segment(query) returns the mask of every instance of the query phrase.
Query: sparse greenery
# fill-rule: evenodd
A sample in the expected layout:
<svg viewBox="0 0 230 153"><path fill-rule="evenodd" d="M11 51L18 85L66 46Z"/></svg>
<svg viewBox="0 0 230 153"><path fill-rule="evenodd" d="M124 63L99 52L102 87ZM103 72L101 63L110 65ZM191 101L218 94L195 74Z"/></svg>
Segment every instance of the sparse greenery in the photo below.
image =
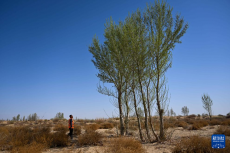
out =
<svg viewBox="0 0 230 153"><path fill-rule="evenodd" d="M55 119L64 119L64 113L59 112L59 113L56 114Z"/></svg>
<svg viewBox="0 0 230 153"><path fill-rule="evenodd" d="M34 114L30 114L27 118L28 121L35 121L39 119L38 115L35 113Z"/></svg>
<svg viewBox="0 0 230 153"><path fill-rule="evenodd" d="M212 107L213 103L209 95L207 94L203 94L202 99L203 106L206 111L207 111L210 118L211 121L212 119Z"/></svg>
<svg viewBox="0 0 230 153"><path fill-rule="evenodd" d="M187 106L183 106L185 107L182 107L182 114L184 114L184 116L188 116L189 112L189 110Z"/></svg>

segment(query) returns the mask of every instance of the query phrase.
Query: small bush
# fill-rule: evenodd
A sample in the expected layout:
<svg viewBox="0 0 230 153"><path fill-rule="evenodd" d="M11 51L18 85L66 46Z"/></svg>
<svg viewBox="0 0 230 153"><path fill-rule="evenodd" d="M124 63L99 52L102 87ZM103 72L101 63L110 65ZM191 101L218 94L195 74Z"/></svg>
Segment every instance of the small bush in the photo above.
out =
<svg viewBox="0 0 230 153"><path fill-rule="evenodd" d="M81 126L78 126L74 127L74 134L79 135L81 134Z"/></svg>
<svg viewBox="0 0 230 153"><path fill-rule="evenodd" d="M228 119L229 120L225 120L220 124L223 125L229 125L230 127L230 120Z"/></svg>
<svg viewBox="0 0 230 153"><path fill-rule="evenodd" d="M194 114L190 114L192 115L187 116L187 118L193 118L193 119L197 116Z"/></svg>
<svg viewBox="0 0 230 153"><path fill-rule="evenodd" d="M144 148L142 147L141 143L133 138L129 138L122 137L118 138L115 138L110 140L110 145L109 143L107 150L106 148L106 152L111 153L144 153L146 152Z"/></svg>
<svg viewBox="0 0 230 153"><path fill-rule="evenodd" d="M104 123L100 125L100 129L110 129L114 127L115 126L111 123Z"/></svg>
<svg viewBox="0 0 230 153"><path fill-rule="evenodd" d="M200 120L198 121L197 121L201 127L204 127L209 125L209 123L205 120Z"/></svg>
<svg viewBox="0 0 230 153"><path fill-rule="evenodd" d="M59 119L58 118L54 118L53 121L53 123L58 123L59 121Z"/></svg>
<svg viewBox="0 0 230 153"><path fill-rule="evenodd" d="M80 135L78 139L78 143L80 146L87 145L96 145L101 142L102 137L101 134L98 133L92 130L90 130L88 131L82 135Z"/></svg>
<svg viewBox="0 0 230 153"><path fill-rule="evenodd" d="M98 124L88 124L90 125L86 125L85 128L86 131L94 131L100 128L100 125Z"/></svg>
<svg viewBox="0 0 230 153"><path fill-rule="evenodd" d="M53 133L50 138L51 138L52 141L49 143L50 148L51 147L62 147L67 146L69 141L68 136L67 134L62 131L54 133Z"/></svg>
<svg viewBox="0 0 230 153"><path fill-rule="evenodd" d="M10 124L14 124L16 122L14 121L9 121L6 123Z"/></svg>
<svg viewBox="0 0 230 153"><path fill-rule="evenodd" d="M175 125L174 123L164 122L164 129L172 128L176 126Z"/></svg>
<svg viewBox="0 0 230 153"><path fill-rule="evenodd" d="M189 127L189 130L197 130L201 129L201 125L198 123L194 123L193 125Z"/></svg>
<svg viewBox="0 0 230 153"><path fill-rule="evenodd" d="M227 115L226 118L230 118L230 115Z"/></svg>
<svg viewBox="0 0 230 153"><path fill-rule="evenodd" d="M209 120L209 125L213 126L214 125L220 125L222 123L218 120L211 120L210 122Z"/></svg>
<svg viewBox="0 0 230 153"><path fill-rule="evenodd" d="M226 136L230 136L230 129L226 126L222 126L218 127L218 128L215 133L216 134L224 134Z"/></svg>
<svg viewBox="0 0 230 153"><path fill-rule="evenodd" d="M68 132L69 128L68 130L68 126L64 126L63 124L59 124L55 125L56 126L52 129L55 131L61 132L65 133Z"/></svg>
<svg viewBox="0 0 230 153"><path fill-rule="evenodd" d="M183 121L178 121L174 124L178 127L187 127L187 123Z"/></svg>
<svg viewBox="0 0 230 153"><path fill-rule="evenodd" d="M194 119L186 118L185 117L184 121L189 124L192 124L196 121Z"/></svg>

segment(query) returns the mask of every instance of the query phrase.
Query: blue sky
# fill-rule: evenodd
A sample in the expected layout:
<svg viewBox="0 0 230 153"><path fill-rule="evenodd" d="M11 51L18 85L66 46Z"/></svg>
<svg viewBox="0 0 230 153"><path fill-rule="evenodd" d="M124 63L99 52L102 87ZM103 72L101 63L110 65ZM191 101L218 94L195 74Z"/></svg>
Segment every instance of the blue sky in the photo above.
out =
<svg viewBox="0 0 230 153"><path fill-rule="evenodd" d="M123 0L109 1L101 0L99 1L55 0L14 1L0 0L0 31L1 35L0 40L0 119L10 119L18 114L22 116L27 116L33 113L37 113L41 118L46 119L52 118L59 112L63 112L66 119L70 113L79 118L100 118L107 117L106 113L111 117L119 111L110 103L111 98L97 92L97 85L100 81L96 76L97 71L91 61L92 57L87 48L92 42L93 35L97 34L101 43L104 41L103 33L106 20L111 17L117 22L120 20L123 21L129 12L133 12L138 8L143 11L147 3L155 1L131 1ZM181 108L186 105L189 109L191 114L201 114L205 112L202 106L201 97L203 93L208 93L213 101L213 110L214 114L227 114L230 110L230 59L230 28L230 2L226 0L217 1L213 0L192 1L168 0L168 2L174 9L172 14L180 13L189 24L189 28L182 39L182 44L177 44L173 52L173 63L172 67L167 73L169 92L171 96L170 107L172 107L177 114L181 114Z"/></svg>

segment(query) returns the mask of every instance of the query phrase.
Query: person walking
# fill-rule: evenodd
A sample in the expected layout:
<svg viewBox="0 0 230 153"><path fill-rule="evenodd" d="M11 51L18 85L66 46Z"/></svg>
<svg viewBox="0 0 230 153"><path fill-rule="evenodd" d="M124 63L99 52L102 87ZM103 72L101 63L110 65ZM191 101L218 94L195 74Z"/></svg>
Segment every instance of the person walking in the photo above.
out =
<svg viewBox="0 0 230 153"><path fill-rule="evenodd" d="M69 135L72 140L73 138L73 133L74 125L73 116L71 115L69 115L70 118L68 122L69 124L69 131L70 131Z"/></svg>

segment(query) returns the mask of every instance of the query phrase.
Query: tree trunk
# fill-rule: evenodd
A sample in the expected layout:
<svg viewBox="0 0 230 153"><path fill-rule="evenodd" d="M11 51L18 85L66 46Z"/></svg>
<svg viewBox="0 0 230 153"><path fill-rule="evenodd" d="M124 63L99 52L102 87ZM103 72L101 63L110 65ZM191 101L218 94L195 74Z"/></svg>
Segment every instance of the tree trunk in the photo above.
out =
<svg viewBox="0 0 230 153"><path fill-rule="evenodd" d="M141 124L139 115L137 110L137 106L135 93L134 88L132 90L134 98L134 103L135 111L138 123L138 127L141 141L143 142L143 140L144 142L141 128Z"/></svg>
<svg viewBox="0 0 230 153"><path fill-rule="evenodd" d="M159 141L159 139L157 135L154 130L152 123L151 115L151 111L150 104L148 96L149 95L148 90L148 85L147 87L147 97L148 109L149 117L149 121L151 128L151 129L153 133L156 138L156 141Z"/></svg>
<svg viewBox="0 0 230 153"><path fill-rule="evenodd" d="M146 132L149 142L151 142L151 139L149 134L148 123L148 115L146 105L146 103L143 91L142 84L139 76L139 82L141 91L143 106L144 106L145 118L145 124Z"/></svg>
<svg viewBox="0 0 230 153"><path fill-rule="evenodd" d="M127 85L126 87L125 94L125 98L126 112L125 123L126 131L126 135L128 135L129 127L129 109L128 100L127 95L128 97L127 92Z"/></svg>
<svg viewBox="0 0 230 153"><path fill-rule="evenodd" d="M121 94L121 89L118 89L118 102L119 106L120 120L120 133L123 137L124 133L124 127L123 114L122 105L121 98L122 92Z"/></svg>
<svg viewBox="0 0 230 153"><path fill-rule="evenodd" d="M163 114L164 110L162 108L161 110L159 95L159 88L160 78L159 74L160 76L159 71L158 69L157 80L157 85L156 89L157 87L156 92L157 105L159 113L160 121L160 139L163 140L165 139L164 132L164 127L163 118Z"/></svg>

